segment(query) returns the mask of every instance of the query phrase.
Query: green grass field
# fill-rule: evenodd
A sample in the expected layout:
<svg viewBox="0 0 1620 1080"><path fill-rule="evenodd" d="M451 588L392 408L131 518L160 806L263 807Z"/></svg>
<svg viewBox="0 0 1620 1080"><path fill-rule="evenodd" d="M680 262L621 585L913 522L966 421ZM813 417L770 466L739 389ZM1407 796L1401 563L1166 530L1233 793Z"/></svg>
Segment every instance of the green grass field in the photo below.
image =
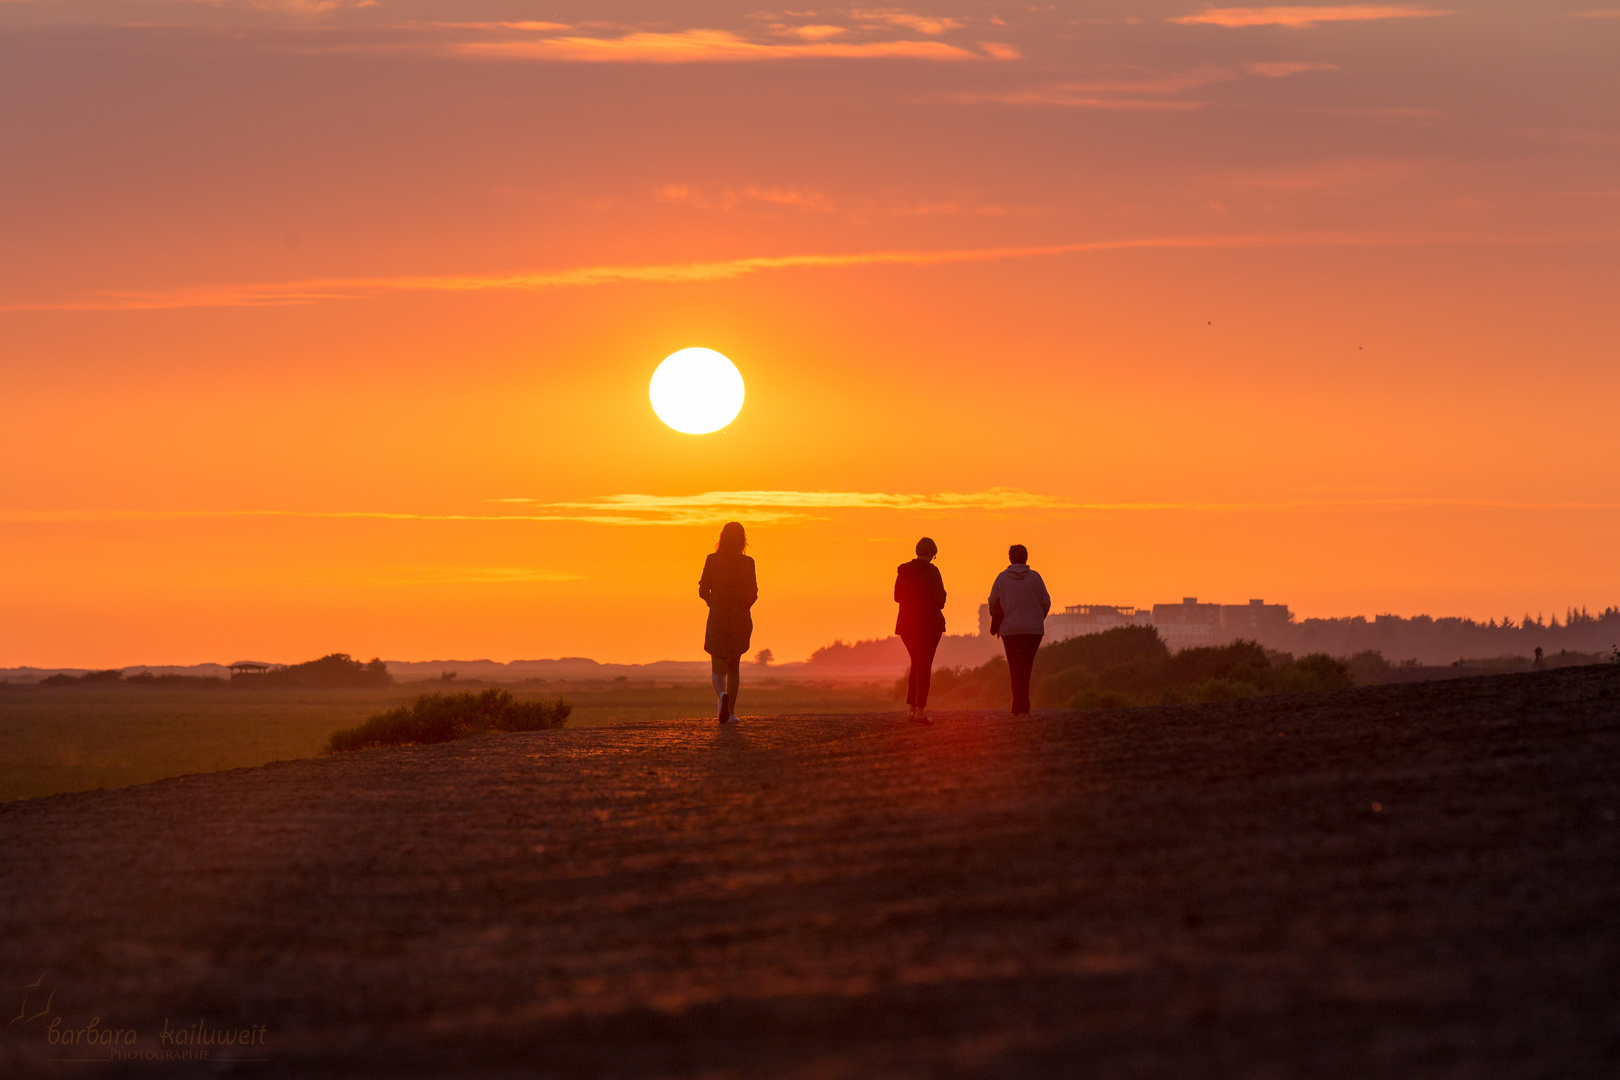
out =
<svg viewBox="0 0 1620 1080"><path fill-rule="evenodd" d="M373 713L411 701L418 693L474 687L478 684L411 683L378 689L246 688L235 686L179 689L115 685L0 688L0 801L149 782L173 776L243 767L319 754L333 730L357 725ZM566 695L576 705L568 726L594 726L640 720L712 717L714 702L710 688L548 684L542 687L511 687L520 697ZM741 714L870 712L897 708L886 687L824 688L743 684Z"/></svg>

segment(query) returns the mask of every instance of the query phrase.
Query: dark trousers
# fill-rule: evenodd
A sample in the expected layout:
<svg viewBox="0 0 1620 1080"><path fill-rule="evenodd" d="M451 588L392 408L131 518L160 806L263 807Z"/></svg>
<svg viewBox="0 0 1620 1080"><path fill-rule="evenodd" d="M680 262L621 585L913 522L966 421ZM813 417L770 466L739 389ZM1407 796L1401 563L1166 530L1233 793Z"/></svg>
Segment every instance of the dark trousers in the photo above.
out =
<svg viewBox="0 0 1620 1080"><path fill-rule="evenodd" d="M937 648L942 636L940 632L918 634L905 634L901 636L910 657L911 666L908 678L907 704L919 708L926 708L931 682L931 670Z"/></svg>
<svg viewBox="0 0 1620 1080"><path fill-rule="evenodd" d="M1011 677L1012 701L1012 713L1023 714L1031 711L1029 698L1031 675L1036 654L1043 638L1042 634L1013 634L1002 637Z"/></svg>

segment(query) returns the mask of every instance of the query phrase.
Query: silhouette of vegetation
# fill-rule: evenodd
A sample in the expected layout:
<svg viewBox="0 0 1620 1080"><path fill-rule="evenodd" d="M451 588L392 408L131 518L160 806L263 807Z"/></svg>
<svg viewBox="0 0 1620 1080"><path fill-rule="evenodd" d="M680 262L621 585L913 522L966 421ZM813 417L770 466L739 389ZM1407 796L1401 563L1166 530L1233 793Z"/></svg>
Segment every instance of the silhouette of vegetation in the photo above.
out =
<svg viewBox="0 0 1620 1080"><path fill-rule="evenodd" d="M1517 620L1510 616L1481 622L1470 618L1384 615L1305 619L1259 633L1262 645L1297 652L1322 652L1348 656L1370 651L1396 657L1421 657L1425 664L1449 663L1457 657L1475 658L1530 654L1537 646L1548 652L1602 652L1620 631L1620 606L1610 606L1593 614L1584 607L1567 609L1561 622L1557 615L1525 615Z"/></svg>
<svg viewBox="0 0 1620 1080"><path fill-rule="evenodd" d="M841 639L816 649L808 659L808 664L815 668L838 669L857 667L877 667L894 666L908 662L908 653L898 635L885 638L846 642ZM947 634L941 638L936 655L936 671L952 666L973 667L1000 653L1001 645L997 639L964 634L956 635Z"/></svg>
<svg viewBox="0 0 1620 1080"><path fill-rule="evenodd" d="M211 688L225 686L225 680L215 676L198 676L175 674L159 674L148 671L141 671L126 677L120 668L87 672L77 676L64 673L55 674L39 681L40 686L101 685L119 684L127 686L172 688L203 687Z"/></svg>
<svg viewBox="0 0 1620 1080"><path fill-rule="evenodd" d="M235 685L274 687L291 686L332 687L375 687L392 685L395 681L383 661L377 658L365 663L354 660L347 653L333 653L315 660L258 673L234 673L231 682Z"/></svg>
<svg viewBox="0 0 1620 1080"><path fill-rule="evenodd" d="M1319 691L1355 685L1351 664L1320 653L1299 658L1266 649L1252 641L1238 641L1224 646L1191 648L1171 654L1154 628L1136 625L1073 638L1042 647L1037 655L1031 685L1031 703L1037 708L1098 709L1150 704L1227 701L1272 694ZM1009 694L1006 660L999 656L976 668L943 668L934 673L931 701L937 708L1004 706ZM896 695L904 696L905 679L896 683Z"/></svg>
<svg viewBox="0 0 1620 1080"><path fill-rule="evenodd" d="M127 676L122 680L124 685L170 688L215 688L227 686L227 680L216 676L199 676L176 674L160 674L146 671Z"/></svg>
<svg viewBox="0 0 1620 1080"><path fill-rule="evenodd" d="M454 694L432 693L419 696L414 702L372 716L356 727L333 732L328 743L328 752L342 752L390 746L441 743L489 731L516 732L546 730L563 726L573 709L571 702L561 697L551 701L518 699L506 690L491 688L478 693L466 692Z"/></svg>
<svg viewBox="0 0 1620 1080"><path fill-rule="evenodd" d="M104 670L87 672L78 676L61 673L40 680L40 684L52 686L88 684L102 684L120 681L124 677L121 669Z"/></svg>

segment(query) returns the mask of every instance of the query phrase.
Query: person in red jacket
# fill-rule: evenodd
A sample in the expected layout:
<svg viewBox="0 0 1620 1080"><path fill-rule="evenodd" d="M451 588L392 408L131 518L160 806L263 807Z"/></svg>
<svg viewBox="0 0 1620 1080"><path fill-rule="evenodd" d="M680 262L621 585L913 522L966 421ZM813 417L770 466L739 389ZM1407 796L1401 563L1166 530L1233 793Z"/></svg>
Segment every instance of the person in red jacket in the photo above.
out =
<svg viewBox="0 0 1620 1080"><path fill-rule="evenodd" d="M905 644L911 661L906 702L910 707L909 720L926 725L931 724L926 709L931 679L931 669L937 648L945 629L943 610L947 596L940 571L932 562L938 550L934 541L924 536L915 546L917 558L898 566L893 598L899 605L896 632Z"/></svg>

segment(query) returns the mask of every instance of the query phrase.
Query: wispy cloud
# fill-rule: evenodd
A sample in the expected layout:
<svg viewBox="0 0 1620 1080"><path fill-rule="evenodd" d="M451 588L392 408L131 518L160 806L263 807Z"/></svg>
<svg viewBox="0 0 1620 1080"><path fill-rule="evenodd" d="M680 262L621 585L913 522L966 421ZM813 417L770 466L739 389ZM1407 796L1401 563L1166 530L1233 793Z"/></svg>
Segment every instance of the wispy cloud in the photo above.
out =
<svg viewBox="0 0 1620 1080"><path fill-rule="evenodd" d="M1129 69L1081 80L1070 80L1014 90L951 96L955 101L1100 109L1149 111L1185 111L1206 108L1209 102L1180 96L1221 83L1231 82L1249 76L1272 79L1337 68L1331 63L1300 61L1250 62L1233 66L1206 65L1182 71L1160 72Z"/></svg>
<svg viewBox="0 0 1620 1080"><path fill-rule="evenodd" d="M1022 54L1018 48L1010 44L1001 42L983 41L978 44L984 53L994 59L1001 60L1017 60L1022 58Z"/></svg>
<svg viewBox="0 0 1620 1080"><path fill-rule="evenodd" d="M1337 70L1337 64L1324 62L1286 61L1272 61L1270 62L1251 62L1240 65L1245 72L1264 78L1281 78L1309 72Z"/></svg>
<svg viewBox="0 0 1620 1080"><path fill-rule="evenodd" d="M379 568L356 572L352 577L370 584L407 585L555 583L583 580L583 574L528 567L401 567L397 568Z"/></svg>
<svg viewBox="0 0 1620 1080"><path fill-rule="evenodd" d="M442 293L519 292L628 283L701 283L728 280L768 271L883 266L931 266L1131 250L1164 249L1246 249L1316 247L1383 247L1470 244L1541 244L1613 242L1608 232L1584 231L1578 234L1506 234L1439 232L1317 232L1128 238L1038 246L747 257L716 262L590 267L547 272L509 274L310 279L299 281L203 286L162 291L110 292L77 300L0 304L0 311L122 311L275 306L363 299L398 293Z"/></svg>
<svg viewBox="0 0 1620 1080"><path fill-rule="evenodd" d="M272 11L307 16L321 15L343 9L370 8L378 6L378 0L191 0L191 2L218 8L236 7L265 11Z"/></svg>
<svg viewBox="0 0 1620 1080"><path fill-rule="evenodd" d="M1433 17L1456 13L1450 10L1440 10L1403 5L1342 5L1338 6L1287 6L1208 8L1198 14L1169 18L1169 22L1186 25L1210 25L1231 28L1270 26L1306 28L1329 22L1354 22Z"/></svg>
<svg viewBox="0 0 1620 1080"><path fill-rule="evenodd" d="M784 207L807 212L830 212L836 209L834 202L823 193L810 189L751 186L724 190L716 195L707 195L687 184L665 184L654 190L654 197L660 202L682 204L705 210L728 210L751 204Z"/></svg>
<svg viewBox="0 0 1620 1080"><path fill-rule="evenodd" d="M1422 174L1422 168L1417 162L1397 160L1352 160L1322 163L1287 169L1225 173L1215 177L1215 182L1231 187L1267 190L1340 191L1386 185Z"/></svg>
<svg viewBox="0 0 1620 1080"><path fill-rule="evenodd" d="M960 60L983 59L980 54L939 41L923 40L859 41L810 40L793 42L753 41L726 30L696 29L673 32L635 32L616 37L554 36L494 41L462 42L451 46L451 53L473 57L581 62L685 63L702 62L759 61L799 58L904 58L928 60Z"/></svg>
<svg viewBox="0 0 1620 1080"><path fill-rule="evenodd" d="M1090 501L996 487L981 492L922 494L833 491L719 491L673 496L623 494L578 501L554 502L522 498L490 500L499 503L534 508L530 513L452 514L370 511L212 510L93 511L0 511L0 523L103 524L237 518L295 518L321 520L370 520L401 523L559 523L635 527L709 527L737 517L753 524L797 525L820 520L835 512L879 512L936 515L966 512L1043 514L1166 513L1228 514L1239 513L1342 513L1445 509L1527 512L1620 512L1620 503L1595 501L1539 501L1411 496L1255 500ZM377 570L390 581L413 584L580 580L579 574L524 567L414 567Z"/></svg>
<svg viewBox="0 0 1620 1080"><path fill-rule="evenodd" d="M844 510L881 510L934 513L974 510L990 512L1020 509L1052 509L1067 505L1063 500L1007 487L969 493L906 494L873 492L760 490L714 491L691 495L663 496L639 494L613 495L587 501L543 503L546 509L583 512L598 516L622 516L633 519L625 523L715 523L744 512L757 520L762 514L776 521L803 519L815 511Z"/></svg>
<svg viewBox="0 0 1620 1080"><path fill-rule="evenodd" d="M927 16L896 9L884 9L864 10L858 9L851 12L852 17L864 23L896 26L932 36L936 36L961 27L964 23L957 18Z"/></svg>
<svg viewBox="0 0 1620 1080"><path fill-rule="evenodd" d="M791 25L777 23L770 25L768 29L774 34L814 41L845 35L850 32L847 27L825 24Z"/></svg>

